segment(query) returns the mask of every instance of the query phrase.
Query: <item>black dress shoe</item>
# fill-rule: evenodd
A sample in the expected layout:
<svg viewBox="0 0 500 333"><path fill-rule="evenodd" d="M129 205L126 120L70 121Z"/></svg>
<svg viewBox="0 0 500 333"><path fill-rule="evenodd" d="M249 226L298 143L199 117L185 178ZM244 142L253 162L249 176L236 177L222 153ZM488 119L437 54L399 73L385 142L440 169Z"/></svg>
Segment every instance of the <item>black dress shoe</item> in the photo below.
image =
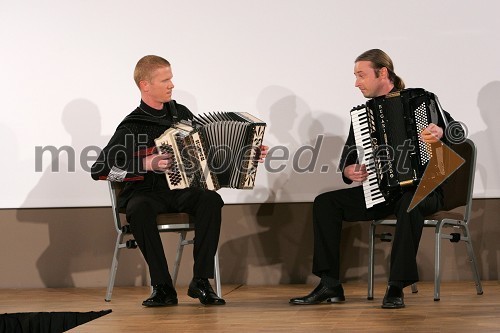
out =
<svg viewBox="0 0 500 333"><path fill-rule="evenodd" d="M382 307L382 308L389 309L394 309L403 308L405 307L404 300L404 294L402 289L398 287L390 285L387 289L383 300Z"/></svg>
<svg viewBox="0 0 500 333"><path fill-rule="evenodd" d="M208 280L209 279L197 278L193 278L189 286L187 295L193 298L198 298L201 303L205 305L223 305L226 303L225 300L217 296L217 295L212 288Z"/></svg>
<svg viewBox="0 0 500 333"><path fill-rule="evenodd" d="M150 307L169 306L178 304L177 294L175 290L170 286L166 284L161 284L153 286L153 291L150 297L141 303L143 306Z"/></svg>
<svg viewBox="0 0 500 333"><path fill-rule="evenodd" d="M295 298L290 299L289 303L297 305L305 305L318 304L328 300L328 302L335 303L339 303L345 301L344 291L342 285L337 286L332 288L327 287L321 283L308 295L303 297Z"/></svg>

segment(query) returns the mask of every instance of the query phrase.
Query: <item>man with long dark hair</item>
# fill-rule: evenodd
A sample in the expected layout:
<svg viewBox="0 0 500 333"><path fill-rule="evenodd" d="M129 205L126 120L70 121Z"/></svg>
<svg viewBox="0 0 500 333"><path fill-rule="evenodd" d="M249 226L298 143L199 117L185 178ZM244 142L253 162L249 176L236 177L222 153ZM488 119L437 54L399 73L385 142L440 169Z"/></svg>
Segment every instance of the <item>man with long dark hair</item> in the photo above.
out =
<svg viewBox="0 0 500 333"><path fill-rule="evenodd" d="M407 212L416 187L403 190L397 199L387 204L380 204L367 209L362 186L358 186L324 193L315 198L313 208L314 252L312 272L322 279L319 284L309 295L290 299L290 303L295 305L318 304L328 300L333 303L345 301L344 291L340 281L339 267L340 263L340 246L342 226L342 221L366 221L384 218L393 213L397 216L397 224L392 247L390 272L387 290L383 300L382 308L400 308L405 306L404 301L403 288L419 280L418 275L416 256L424 224L424 216L438 211L442 206L443 192L438 188L417 205L413 210ZM393 63L389 56L381 50L373 49L365 52L356 58L354 67L355 85L361 92L365 98L373 98L406 88L403 80L395 74ZM357 154L352 148L356 146L352 124L342 155L340 166L343 180L347 184L366 181L368 175L365 165L360 165ZM443 139L444 121L440 118L438 124L431 124L422 132L420 140L430 143ZM446 112L446 118L452 119Z"/></svg>

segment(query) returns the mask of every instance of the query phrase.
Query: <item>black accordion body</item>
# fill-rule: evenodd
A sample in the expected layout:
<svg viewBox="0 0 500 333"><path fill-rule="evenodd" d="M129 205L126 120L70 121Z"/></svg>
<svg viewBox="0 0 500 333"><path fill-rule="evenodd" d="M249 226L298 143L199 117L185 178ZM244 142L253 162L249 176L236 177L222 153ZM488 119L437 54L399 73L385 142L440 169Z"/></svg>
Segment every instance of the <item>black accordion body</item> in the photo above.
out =
<svg viewBox="0 0 500 333"><path fill-rule="evenodd" d="M165 131L155 142L158 152L162 154L167 153L172 155L173 166L165 173L170 189L180 189L190 187L199 187L214 190L224 187L239 189L251 189L254 185L258 163L258 156L263 139L266 123L248 113L230 112L215 112L195 116L192 122L181 121Z"/></svg>
<svg viewBox="0 0 500 333"><path fill-rule="evenodd" d="M351 115L356 145L361 151L359 155L359 164L365 164L369 175L367 181L363 182L363 186L367 208L389 200L404 187L418 184L432 155L431 144L422 142L419 138L420 133L431 123L438 123L438 110L439 104L435 95L420 88L410 88L371 99L364 105L356 107L351 110Z"/></svg>

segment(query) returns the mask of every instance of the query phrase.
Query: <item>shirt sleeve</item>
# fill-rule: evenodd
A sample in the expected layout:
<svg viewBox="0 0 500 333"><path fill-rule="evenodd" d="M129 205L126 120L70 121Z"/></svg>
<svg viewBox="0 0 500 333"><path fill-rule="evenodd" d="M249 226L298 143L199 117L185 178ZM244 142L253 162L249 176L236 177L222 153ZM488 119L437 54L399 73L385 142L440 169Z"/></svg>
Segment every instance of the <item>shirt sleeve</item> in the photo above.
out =
<svg viewBox="0 0 500 333"><path fill-rule="evenodd" d="M126 181L131 181L142 180L145 172L142 165L142 160L143 156L136 154L136 150L137 141L133 133L125 126L121 126L116 131L107 145L103 149L98 158L91 168L91 175L94 180L105 180L121 182Z"/></svg>
<svg viewBox="0 0 500 333"><path fill-rule="evenodd" d="M358 163L358 155L357 148L355 142L353 127L351 122L351 124L348 137L344 145L339 166L339 171L341 172L343 181L347 184L351 184L352 180L344 176L344 170L347 166Z"/></svg>

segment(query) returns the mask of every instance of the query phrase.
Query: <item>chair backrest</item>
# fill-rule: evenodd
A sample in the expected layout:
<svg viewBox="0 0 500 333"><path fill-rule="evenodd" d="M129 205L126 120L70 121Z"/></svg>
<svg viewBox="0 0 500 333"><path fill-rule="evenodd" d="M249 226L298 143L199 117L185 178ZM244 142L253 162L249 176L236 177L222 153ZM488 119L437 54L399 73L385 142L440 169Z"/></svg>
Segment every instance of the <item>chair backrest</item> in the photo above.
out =
<svg viewBox="0 0 500 333"><path fill-rule="evenodd" d="M468 221L471 209L476 162L476 146L470 139L466 139L464 142L450 146L451 149L462 157L466 161L443 183L442 187L444 195L444 205L443 210L451 210L458 207L465 206L464 219Z"/></svg>

